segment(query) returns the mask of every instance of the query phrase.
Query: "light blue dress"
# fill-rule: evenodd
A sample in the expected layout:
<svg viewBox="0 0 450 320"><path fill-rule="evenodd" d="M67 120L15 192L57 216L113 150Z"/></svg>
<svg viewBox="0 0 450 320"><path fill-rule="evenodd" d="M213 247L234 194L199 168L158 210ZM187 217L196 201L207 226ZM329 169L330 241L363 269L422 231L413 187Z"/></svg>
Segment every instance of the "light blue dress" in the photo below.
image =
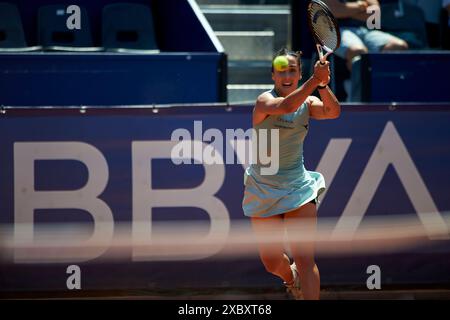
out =
<svg viewBox="0 0 450 320"><path fill-rule="evenodd" d="M254 127L259 136L260 129L268 129L267 135L270 136L270 129L279 129L279 169L276 175L261 175L261 168L270 166L263 166L259 162L252 164L245 170L244 177L245 190L242 204L245 215L251 217L267 217L284 213L294 210L311 201L317 199L325 189L325 181L321 173L306 170L304 166L303 151L303 143L309 129L309 111L306 101L293 113L281 115L269 115L265 120ZM276 98L275 90L269 92ZM271 153L269 140L267 148Z"/></svg>

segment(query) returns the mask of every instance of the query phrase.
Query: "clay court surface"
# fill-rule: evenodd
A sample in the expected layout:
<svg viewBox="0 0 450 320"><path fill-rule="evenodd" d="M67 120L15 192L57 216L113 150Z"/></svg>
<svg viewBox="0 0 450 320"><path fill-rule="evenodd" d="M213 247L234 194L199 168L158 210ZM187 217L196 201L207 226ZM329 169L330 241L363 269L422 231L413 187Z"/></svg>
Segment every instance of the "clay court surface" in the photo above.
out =
<svg viewBox="0 0 450 320"><path fill-rule="evenodd" d="M9 299L38 299L51 300L55 299L108 300L290 300L290 297L284 292L283 288L251 289L237 289L198 289L164 290L155 291L147 290L107 291L95 291L74 293L48 292L12 294L3 294L0 298ZM377 290L370 290L359 287L351 287L348 286L340 288L333 287L321 289L321 300L450 300L450 287L438 288L429 286L420 288L394 287Z"/></svg>

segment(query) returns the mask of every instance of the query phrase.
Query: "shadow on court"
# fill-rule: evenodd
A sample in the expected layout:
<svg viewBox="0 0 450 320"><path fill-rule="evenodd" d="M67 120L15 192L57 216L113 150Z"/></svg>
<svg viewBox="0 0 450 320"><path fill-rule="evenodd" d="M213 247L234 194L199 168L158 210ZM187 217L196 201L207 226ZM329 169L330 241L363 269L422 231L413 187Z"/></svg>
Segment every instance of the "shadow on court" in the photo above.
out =
<svg viewBox="0 0 450 320"><path fill-rule="evenodd" d="M95 291L61 292L41 292L19 293L3 293L0 297L2 299L81 299L95 300L99 299L140 300L290 300L290 298L285 292L283 288L251 289L228 288L226 289L197 289L163 290L139 290ZM377 290L370 290L360 287L350 287L330 287L321 289L321 300L450 300L450 287L434 287L430 286L424 287L388 287Z"/></svg>

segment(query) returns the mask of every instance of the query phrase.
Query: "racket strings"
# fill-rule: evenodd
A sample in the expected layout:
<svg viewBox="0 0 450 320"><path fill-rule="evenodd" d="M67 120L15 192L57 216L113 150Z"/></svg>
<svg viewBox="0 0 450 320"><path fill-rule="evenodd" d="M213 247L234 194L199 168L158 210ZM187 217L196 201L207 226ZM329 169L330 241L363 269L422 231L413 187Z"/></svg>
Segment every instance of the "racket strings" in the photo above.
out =
<svg viewBox="0 0 450 320"><path fill-rule="evenodd" d="M316 39L318 39L321 44L334 51L338 46L338 37L336 28L334 23L328 15L322 8L318 6L314 6L310 12L310 18L312 30Z"/></svg>

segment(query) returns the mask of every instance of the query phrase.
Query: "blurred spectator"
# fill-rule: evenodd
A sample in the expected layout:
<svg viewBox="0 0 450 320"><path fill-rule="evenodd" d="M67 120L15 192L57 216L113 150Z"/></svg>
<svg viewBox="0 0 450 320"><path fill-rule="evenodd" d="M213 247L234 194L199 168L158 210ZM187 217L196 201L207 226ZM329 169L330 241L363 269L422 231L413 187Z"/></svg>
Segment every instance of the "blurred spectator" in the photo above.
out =
<svg viewBox="0 0 450 320"><path fill-rule="evenodd" d="M426 16L424 10L419 4L420 0L380 0L382 15L382 30L400 38L406 41L410 49L424 49L429 47L429 38L427 34L427 29ZM433 7L436 11L436 2L434 7L433 2L441 0L431 0L428 5L424 3L422 7L427 7L427 11L432 17ZM434 34L434 46L439 46L439 26L435 23L435 27ZM440 4L437 5L439 8ZM428 25L433 26L433 24Z"/></svg>
<svg viewBox="0 0 450 320"><path fill-rule="evenodd" d="M440 46L439 32L440 28L440 18L442 7L442 1L449 2L448 0L400 0L408 4L417 6L423 10L425 16L426 26L426 30L428 42L429 47L435 48Z"/></svg>
<svg viewBox="0 0 450 320"><path fill-rule="evenodd" d="M329 6L334 15L339 19L339 24L341 28L341 46L336 52L337 55L346 60L347 68L351 71L352 60L362 54L370 52L390 51L395 50L404 50L408 49L408 44L403 40L391 34L376 29L372 30L367 28L367 19L372 15L367 13L367 9L370 5L371 9L381 10L378 0L353 1L354 0L324 0Z"/></svg>
<svg viewBox="0 0 450 320"><path fill-rule="evenodd" d="M448 25L450 28L450 0L443 0L443 2L442 7L447 10L448 18Z"/></svg>
<svg viewBox="0 0 450 320"><path fill-rule="evenodd" d="M446 21L442 21L441 37L442 47L444 49L450 49L450 0L443 0L442 7L445 10L442 10L442 18L448 20ZM445 25L445 22L447 22L447 25Z"/></svg>

